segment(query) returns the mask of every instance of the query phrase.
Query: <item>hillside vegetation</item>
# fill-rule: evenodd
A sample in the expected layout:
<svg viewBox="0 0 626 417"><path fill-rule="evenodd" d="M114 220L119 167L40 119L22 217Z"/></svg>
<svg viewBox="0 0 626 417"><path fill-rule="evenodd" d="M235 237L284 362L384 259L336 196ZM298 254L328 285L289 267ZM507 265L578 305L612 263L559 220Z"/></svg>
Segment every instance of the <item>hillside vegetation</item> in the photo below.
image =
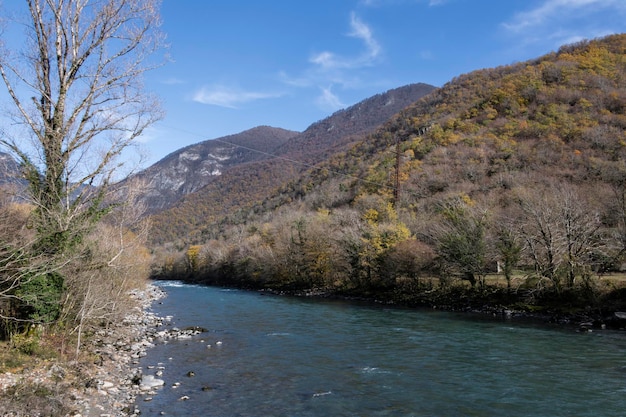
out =
<svg viewBox="0 0 626 417"><path fill-rule="evenodd" d="M192 280L279 289L319 289L325 292L373 296L414 303L469 305L486 300L522 309L533 309L556 305L562 310L583 308L606 312L626 307L618 286L606 275L623 270L626 235L626 35L619 35L565 46L536 60L463 74L401 111L375 132L362 137L347 150L328 157L239 217L228 212L200 226L203 238L177 252L163 249L158 252L157 277L185 276ZM495 272L500 286L489 284Z"/></svg>
<svg viewBox="0 0 626 417"><path fill-rule="evenodd" d="M313 124L300 134L291 134L280 143L267 146L268 141L258 141L258 128L249 130L253 135L242 132L235 137L243 136L247 139L246 143L232 141L232 136L198 144L204 147L213 146L223 147L225 141L235 144L231 152L245 152L249 157L242 163L232 164L219 175L212 176L203 188L186 195L170 208L151 216L154 226L151 240L156 244L173 244L179 248L205 241L216 236L219 226L234 222L242 222L255 210L254 206L276 192L285 183L296 180L305 171L335 154L344 151L352 144L378 128L391 117L399 111L436 88L429 85L419 83L396 88L369 98ZM153 177L176 177L171 164L159 163L145 171ZM197 183L200 172L189 168L181 178L186 189L188 183ZM206 163L206 159L200 156L196 165ZM199 145L193 145L184 149L195 148ZM168 156L163 162L172 160ZM273 135L278 130L273 128ZM180 155L182 150L175 154Z"/></svg>

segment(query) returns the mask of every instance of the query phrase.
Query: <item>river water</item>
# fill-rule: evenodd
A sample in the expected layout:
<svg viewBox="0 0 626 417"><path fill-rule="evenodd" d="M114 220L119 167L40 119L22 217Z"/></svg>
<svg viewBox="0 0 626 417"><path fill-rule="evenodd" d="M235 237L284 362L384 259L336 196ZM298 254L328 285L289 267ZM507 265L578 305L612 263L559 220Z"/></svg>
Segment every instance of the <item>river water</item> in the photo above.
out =
<svg viewBox="0 0 626 417"><path fill-rule="evenodd" d="M259 293L189 285L168 281L157 283L169 295L152 309L161 316L173 316L172 327L200 326L209 330L191 339L158 342L141 361L144 374L155 373L160 367L165 385L153 395L138 396L137 403L142 416L333 416L507 416L590 416L626 416L626 333L610 331L580 333L570 329L435 311L390 308L339 301L313 300L265 295Z"/></svg>

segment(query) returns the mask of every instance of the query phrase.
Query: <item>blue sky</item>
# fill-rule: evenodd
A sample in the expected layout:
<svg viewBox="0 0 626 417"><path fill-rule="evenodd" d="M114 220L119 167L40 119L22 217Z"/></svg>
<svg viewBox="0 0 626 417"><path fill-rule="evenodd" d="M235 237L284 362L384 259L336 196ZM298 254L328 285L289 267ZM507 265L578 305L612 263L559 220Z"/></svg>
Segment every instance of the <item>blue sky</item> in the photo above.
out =
<svg viewBox="0 0 626 417"><path fill-rule="evenodd" d="M339 110L381 92L407 84L421 82L441 86L456 76L479 69L509 64L541 56L564 44L626 31L626 0L256 0L163 0L161 14L169 48L170 62L145 75L145 87L161 98L166 117L150 128L141 139L148 156L147 165L186 145L239 132L260 125L267 125L300 131ZM4 0L5 5L14 4L11 0Z"/></svg>

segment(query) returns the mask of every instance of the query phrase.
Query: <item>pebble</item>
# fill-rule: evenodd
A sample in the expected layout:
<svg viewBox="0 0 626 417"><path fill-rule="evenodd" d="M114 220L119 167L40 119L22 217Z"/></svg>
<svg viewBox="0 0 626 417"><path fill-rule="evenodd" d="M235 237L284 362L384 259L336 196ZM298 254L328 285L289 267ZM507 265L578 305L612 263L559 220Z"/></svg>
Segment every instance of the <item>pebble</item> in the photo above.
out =
<svg viewBox="0 0 626 417"><path fill-rule="evenodd" d="M147 310L154 301L166 295L161 289L153 285L149 285L143 290L135 290L130 295L141 305L119 323L108 328L97 330L92 339L92 345L82 349L98 358L93 367L86 368L85 385L81 388L69 387L66 393L66 398L71 398L73 408L72 415L76 417L87 416L114 417L137 416L141 413L135 406L135 399L142 392L139 384L146 381L141 374L141 369L133 367L139 363L138 358L146 356L146 350L152 347L157 329L163 324L163 320ZM22 383L33 384L51 384L58 390L58 380L63 380L72 370L64 364L52 364L48 369L38 368L23 374L0 373L0 390ZM152 376L152 388L165 384ZM144 401L152 400L152 396L145 396Z"/></svg>

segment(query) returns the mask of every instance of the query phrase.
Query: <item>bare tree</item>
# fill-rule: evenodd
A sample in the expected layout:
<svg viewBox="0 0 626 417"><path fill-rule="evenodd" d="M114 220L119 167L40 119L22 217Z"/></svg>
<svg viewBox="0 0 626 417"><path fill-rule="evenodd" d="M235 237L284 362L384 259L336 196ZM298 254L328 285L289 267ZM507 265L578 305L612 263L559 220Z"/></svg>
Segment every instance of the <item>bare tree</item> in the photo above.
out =
<svg viewBox="0 0 626 417"><path fill-rule="evenodd" d="M90 234L85 237L83 245L89 249L80 260L67 268L71 270L66 279L65 301L63 305L67 323L73 322L74 326L71 330L77 334L76 354L79 353L83 332L90 325L120 321L128 314L132 307L129 296L129 290L140 287L149 274L149 253L144 245L146 240L149 225L143 215L145 207L139 200L141 190L145 188L143 181L134 180L124 182L124 188L116 189L117 193L122 195L125 202L119 205L100 222Z"/></svg>
<svg viewBox="0 0 626 417"><path fill-rule="evenodd" d="M27 0L29 19L25 24L26 40L23 51L10 50L3 46L0 56L0 74L14 105L13 120L24 129L4 136L0 141L18 160L24 168L32 199L36 207L40 248L45 253L62 253L84 233L85 227L101 215L103 199L114 172L120 166L119 156L150 125L162 116L155 98L144 92L141 75L158 64L149 58L164 44L159 28L158 0Z"/></svg>
<svg viewBox="0 0 626 417"><path fill-rule="evenodd" d="M61 313L66 285L89 271L72 271L72 265L89 265L79 261L89 255L88 233L112 207L107 195L115 174L123 164L121 155L148 127L162 116L157 100L143 90L142 75L162 62L152 56L163 47L163 37L159 29L158 0L27 0L23 7L28 19L20 23L25 30L25 40L21 51L0 43L0 74L13 108L9 115L14 125L0 136L0 144L18 160L29 187L29 195L33 210L30 222L35 232L34 239L27 252L12 250L0 254L3 259L12 259L18 254L38 261L44 268L17 275L7 268L0 268L0 279L19 277L4 295L17 294L23 304L34 292L36 303L26 318L41 322L53 322ZM123 241L106 266L110 268L117 262L125 246ZM83 306L90 294L84 294Z"/></svg>
<svg viewBox="0 0 626 417"><path fill-rule="evenodd" d="M519 204L522 212L519 220L521 237L525 240L526 250L533 262L538 275L549 279L557 290L561 289L563 279L567 287L573 287L577 276L586 276L593 266L594 256L605 246L600 231L601 224L598 214L572 184L554 184L543 189L539 187L532 190L522 190L518 192Z"/></svg>

